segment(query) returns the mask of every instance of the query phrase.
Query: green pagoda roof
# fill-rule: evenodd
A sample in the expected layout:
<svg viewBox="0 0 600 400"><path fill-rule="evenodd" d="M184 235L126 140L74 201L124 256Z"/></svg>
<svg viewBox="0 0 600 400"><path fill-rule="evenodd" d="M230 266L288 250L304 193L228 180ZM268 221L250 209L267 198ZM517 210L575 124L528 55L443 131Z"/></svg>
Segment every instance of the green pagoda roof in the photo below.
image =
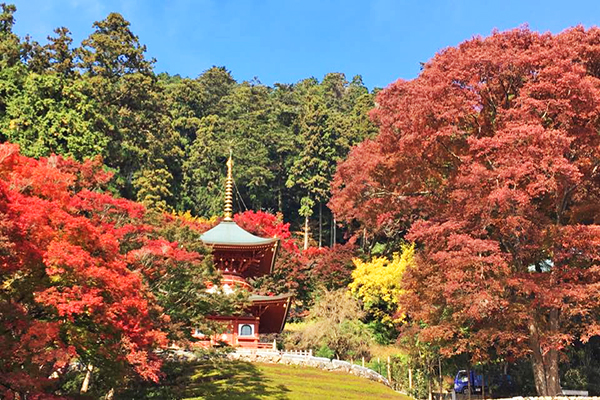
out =
<svg viewBox="0 0 600 400"><path fill-rule="evenodd" d="M243 247L250 246L258 246L270 244L277 242L278 238L263 238L252 234L240 227L233 221L223 221L213 228L204 233L201 237L201 240L207 245L239 246Z"/></svg>

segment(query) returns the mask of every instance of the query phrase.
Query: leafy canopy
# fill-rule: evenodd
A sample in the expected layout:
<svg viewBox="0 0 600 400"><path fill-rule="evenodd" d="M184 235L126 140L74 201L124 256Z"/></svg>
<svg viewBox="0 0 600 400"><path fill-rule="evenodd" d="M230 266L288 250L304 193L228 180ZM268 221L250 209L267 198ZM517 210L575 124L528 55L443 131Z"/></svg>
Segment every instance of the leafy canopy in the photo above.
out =
<svg viewBox="0 0 600 400"><path fill-rule="evenodd" d="M165 347L172 340L183 342L191 339L192 329L204 323L204 316L213 312L230 312L236 308L235 299L205 293L206 281L217 281L210 258L201 244L195 224L174 217L148 213L141 204L117 198L102 192L112 175L103 170L99 158L82 163L56 156L35 160L19 154L17 145L3 143L0 147L0 327L0 394L20 393L21 397L56 393L64 384L73 362L94 366L102 378L95 386L100 390L103 382L105 391L125 384L128 377L136 376L155 381L160 377L161 361L154 350Z"/></svg>
<svg viewBox="0 0 600 400"><path fill-rule="evenodd" d="M599 174L600 56L600 29L576 27L557 35L534 33L525 28L474 39L445 50L426 63L419 77L411 81L399 80L380 93L372 116L380 126L380 135L355 147L347 161L338 168L331 206L339 219L360 224L370 230L398 237L408 230L407 240L415 241L420 249L416 265L406 270L401 306L419 329L422 340L441 342L445 354L468 353L476 359L486 359L491 350L507 358L531 354L539 394L554 395L560 390L557 375L558 352L580 337L584 341L600 333L598 284L600 280Z"/></svg>

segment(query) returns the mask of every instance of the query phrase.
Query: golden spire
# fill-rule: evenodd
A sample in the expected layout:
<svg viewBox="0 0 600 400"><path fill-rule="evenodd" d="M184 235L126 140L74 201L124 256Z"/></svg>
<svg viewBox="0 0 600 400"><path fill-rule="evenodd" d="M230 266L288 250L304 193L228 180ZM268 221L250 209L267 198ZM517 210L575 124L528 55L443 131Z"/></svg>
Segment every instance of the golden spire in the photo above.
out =
<svg viewBox="0 0 600 400"><path fill-rule="evenodd" d="M233 164L232 155L232 151L230 148L230 155L226 165L228 169L225 190L225 200L224 217L224 221L233 221L232 217L233 213L232 214L233 208L233 181L232 172Z"/></svg>

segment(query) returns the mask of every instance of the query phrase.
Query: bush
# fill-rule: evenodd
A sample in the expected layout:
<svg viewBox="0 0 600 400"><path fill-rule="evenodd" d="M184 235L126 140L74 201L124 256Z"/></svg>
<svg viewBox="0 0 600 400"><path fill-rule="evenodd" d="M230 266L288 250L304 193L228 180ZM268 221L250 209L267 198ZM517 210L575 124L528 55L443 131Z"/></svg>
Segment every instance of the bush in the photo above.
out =
<svg viewBox="0 0 600 400"><path fill-rule="evenodd" d="M326 353L328 348L328 356L344 359L365 357L370 360L370 353L369 349L373 341L367 326L360 321L364 314L357 300L350 296L346 290L341 290L323 292L310 312L307 322L303 324L295 324L293 331L286 337L286 348L295 349L316 349L320 352Z"/></svg>

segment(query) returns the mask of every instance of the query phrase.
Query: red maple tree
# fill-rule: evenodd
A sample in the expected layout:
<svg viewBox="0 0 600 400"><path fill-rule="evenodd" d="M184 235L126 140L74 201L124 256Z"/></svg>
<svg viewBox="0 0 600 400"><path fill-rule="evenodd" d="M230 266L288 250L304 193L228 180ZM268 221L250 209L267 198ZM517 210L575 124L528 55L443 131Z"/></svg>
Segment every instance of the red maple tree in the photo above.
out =
<svg viewBox="0 0 600 400"><path fill-rule="evenodd" d="M36 160L21 156L16 145L2 144L0 148L0 398L11 398L18 394L30 398L53 393L60 385L63 374L77 362L81 365L91 365L117 375L133 373L145 379L158 381L161 363L154 350L165 346L171 332L169 310L164 310L148 285L166 268L187 268L202 261L203 255L157 236L158 228L145 222L146 210L142 205L96 191L110 179L110 174L103 172L101 160L91 160L81 164L55 156ZM150 254L154 262L147 262Z"/></svg>
<svg viewBox="0 0 600 400"><path fill-rule="evenodd" d="M446 354L468 353L473 359L485 359L491 350L508 358L531 355L536 387L540 395L556 395L560 390L558 372L559 352L575 340L585 340L600 333L598 314L600 302L600 212L600 29L574 28L557 35L536 33L523 28L470 40L436 54L415 80L395 82L379 94L372 116L381 128L378 136L359 145L339 167L333 185L332 207L338 219L359 224L375 232L395 232L408 229L407 238L419 244L418 266L407 270L404 283L407 294L400 299L409 320L419 322L421 339L439 342Z"/></svg>

